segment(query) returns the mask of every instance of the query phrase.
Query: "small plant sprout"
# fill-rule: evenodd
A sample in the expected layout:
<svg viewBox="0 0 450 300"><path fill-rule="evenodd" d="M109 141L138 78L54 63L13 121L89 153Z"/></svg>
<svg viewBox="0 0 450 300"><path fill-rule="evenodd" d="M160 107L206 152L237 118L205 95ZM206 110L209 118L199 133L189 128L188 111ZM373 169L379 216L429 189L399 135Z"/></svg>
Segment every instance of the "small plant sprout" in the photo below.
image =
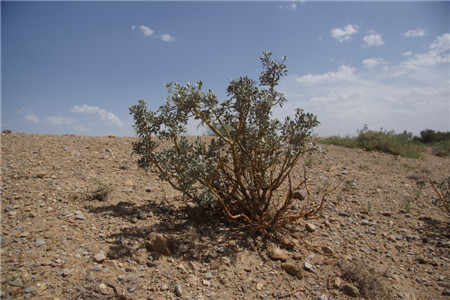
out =
<svg viewBox="0 0 450 300"><path fill-rule="evenodd" d="M322 210L324 198L335 189L325 191L321 202L298 211L294 210L292 204L294 191L303 187L307 188L308 177L299 178L290 174L303 156L316 150L316 145L308 143L312 131L319 123L315 115L296 109L293 117L286 117L283 122L272 117L273 109L286 103L285 95L275 90L281 78L286 75L285 56L279 62L271 59L272 52L263 52L261 59L263 70L257 82L245 76L230 82L227 90L228 98L220 103L212 91L202 91L203 83L181 85L177 83L167 84L169 94L165 103L156 111L149 111L143 99L129 109L134 119L134 127L140 140L133 145L135 153L139 155L138 165L142 168L156 172L162 180L166 181L175 189L182 192L186 199L190 199L209 212L221 212L233 219L242 220L262 230L277 228L301 218L312 218ZM193 118L199 121L200 125L205 126L213 137L189 139L185 136L187 122Z"/></svg>

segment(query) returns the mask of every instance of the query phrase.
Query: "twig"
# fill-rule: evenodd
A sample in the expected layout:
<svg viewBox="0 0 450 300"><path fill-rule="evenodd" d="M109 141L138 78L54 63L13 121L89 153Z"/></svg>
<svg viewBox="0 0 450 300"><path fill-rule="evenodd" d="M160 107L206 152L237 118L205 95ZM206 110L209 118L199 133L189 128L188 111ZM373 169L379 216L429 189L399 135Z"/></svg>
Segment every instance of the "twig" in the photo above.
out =
<svg viewBox="0 0 450 300"><path fill-rule="evenodd" d="M290 296L296 293L301 291L305 291L305 289L304 289L298 288L300 289L297 289L287 294L283 295L278 298L282 299L280 298L285 298Z"/></svg>

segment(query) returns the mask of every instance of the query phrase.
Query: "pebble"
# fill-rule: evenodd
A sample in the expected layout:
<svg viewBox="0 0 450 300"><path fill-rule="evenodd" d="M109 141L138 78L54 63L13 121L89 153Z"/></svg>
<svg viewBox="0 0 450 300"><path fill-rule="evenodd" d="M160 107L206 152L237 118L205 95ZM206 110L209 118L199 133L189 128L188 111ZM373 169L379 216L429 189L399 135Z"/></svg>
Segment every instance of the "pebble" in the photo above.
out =
<svg viewBox="0 0 450 300"><path fill-rule="evenodd" d="M95 263L96 262L99 263L103 262L106 258L106 254L104 252L100 252L96 254L93 259Z"/></svg>
<svg viewBox="0 0 450 300"><path fill-rule="evenodd" d="M9 282L9 285L17 287L23 287L23 283L21 279L20 278L16 278L15 280Z"/></svg>
<svg viewBox="0 0 450 300"><path fill-rule="evenodd" d="M293 193L293 197L294 199L303 200L307 198L308 194L306 190L298 190L300 191L296 191Z"/></svg>
<svg viewBox="0 0 450 300"><path fill-rule="evenodd" d="M341 289L343 293L349 296L354 297L358 297L359 293L359 289L353 285L346 283L348 284L344 284Z"/></svg>
<svg viewBox="0 0 450 300"><path fill-rule="evenodd" d="M308 230L306 231L312 232L316 231L317 228L314 224L310 223L306 223L305 228Z"/></svg>
<svg viewBox="0 0 450 300"><path fill-rule="evenodd" d="M281 265L281 268L291 275L292 275L298 278L299 279L303 278L303 274L302 270L299 266L295 264L286 263Z"/></svg>
<svg viewBox="0 0 450 300"><path fill-rule="evenodd" d="M305 261L304 264L304 269L312 273L315 273L314 266L308 262Z"/></svg>
<svg viewBox="0 0 450 300"><path fill-rule="evenodd" d="M75 219L80 220L85 220L86 218L84 214L82 213L77 213L75 217Z"/></svg>
<svg viewBox="0 0 450 300"><path fill-rule="evenodd" d="M442 294L444 296L450 296L450 289L447 289L443 291Z"/></svg>
<svg viewBox="0 0 450 300"><path fill-rule="evenodd" d="M143 212L142 211L139 215L139 219L144 220L146 220L148 216L147 213Z"/></svg>
<svg viewBox="0 0 450 300"><path fill-rule="evenodd" d="M37 248L38 247L42 246L46 244L45 241L40 239L41 240L37 240L34 244Z"/></svg>
<svg viewBox="0 0 450 300"><path fill-rule="evenodd" d="M269 250L269 255L271 259L276 260L286 261L288 257L288 256L287 252L281 249L274 247Z"/></svg>
<svg viewBox="0 0 450 300"><path fill-rule="evenodd" d="M174 293L175 291L175 294L179 297L181 297L183 293L181 285L176 285L175 288Z"/></svg>

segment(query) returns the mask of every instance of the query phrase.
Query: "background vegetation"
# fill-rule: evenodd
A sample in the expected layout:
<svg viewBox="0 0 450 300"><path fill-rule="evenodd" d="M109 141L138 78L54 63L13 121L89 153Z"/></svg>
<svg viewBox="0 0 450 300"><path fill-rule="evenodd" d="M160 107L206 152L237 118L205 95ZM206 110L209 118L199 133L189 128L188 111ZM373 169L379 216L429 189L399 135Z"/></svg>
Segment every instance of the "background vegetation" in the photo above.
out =
<svg viewBox="0 0 450 300"><path fill-rule="evenodd" d="M427 129L420 132L420 136L414 136L412 133L405 131L399 134L392 131L388 131L381 129L379 131L369 130L366 124L362 129L357 131L356 137L346 136L347 137L334 136L320 140L320 143L327 144L332 144L352 148L361 148L370 151L374 150L396 155L412 158L419 158L426 149L426 146L431 147L433 155L442 156L450 156L450 132L443 132Z"/></svg>

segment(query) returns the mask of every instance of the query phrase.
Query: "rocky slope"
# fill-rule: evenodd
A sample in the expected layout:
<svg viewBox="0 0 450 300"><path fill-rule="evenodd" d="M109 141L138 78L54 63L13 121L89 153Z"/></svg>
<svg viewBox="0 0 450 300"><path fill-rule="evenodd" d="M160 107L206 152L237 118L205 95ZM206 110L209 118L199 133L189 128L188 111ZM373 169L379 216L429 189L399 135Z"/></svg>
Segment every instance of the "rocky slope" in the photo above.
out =
<svg viewBox="0 0 450 300"><path fill-rule="evenodd" d="M209 220L196 210L186 206L178 194L155 176L138 169L131 148L133 138L33 135L12 133L1 136L1 299L231 299L312 299L384 298L397 299L450 299L450 217L431 204L435 194L426 179L450 177L450 159L424 154L423 159L410 159L355 149L326 146L329 153L305 158L312 194L344 178L344 184L328 198L321 218L295 223L287 232L271 237L255 234L248 228L225 220ZM297 177L304 173L298 165ZM295 205L302 206L306 200Z"/></svg>

